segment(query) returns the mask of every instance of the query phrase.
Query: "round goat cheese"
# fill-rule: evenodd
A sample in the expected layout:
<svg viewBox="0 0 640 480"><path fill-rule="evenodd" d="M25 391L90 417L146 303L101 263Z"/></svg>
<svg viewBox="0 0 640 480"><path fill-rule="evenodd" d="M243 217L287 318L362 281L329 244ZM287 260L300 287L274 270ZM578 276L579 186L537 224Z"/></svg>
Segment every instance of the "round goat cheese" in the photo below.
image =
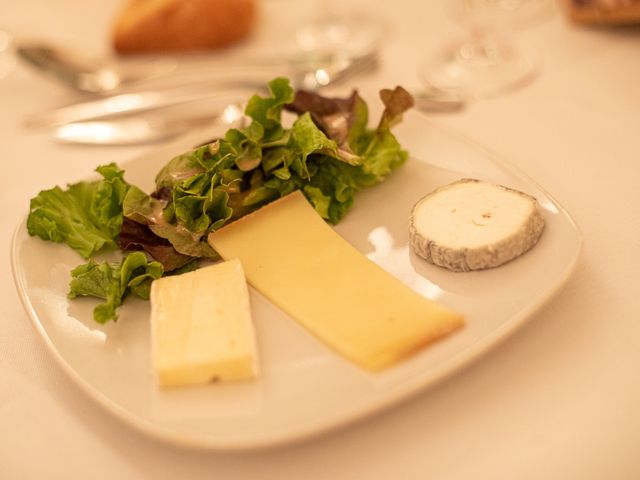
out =
<svg viewBox="0 0 640 480"><path fill-rule="evenodd" d="M542 234L544 222L537 200L528 194L502 186L473 179L463 179L437 189L417 202L411 213L409 230L411 246L415 253L433 264L455 271L466 271L486 269L501 265L525 253L535 245Z"/></svg>

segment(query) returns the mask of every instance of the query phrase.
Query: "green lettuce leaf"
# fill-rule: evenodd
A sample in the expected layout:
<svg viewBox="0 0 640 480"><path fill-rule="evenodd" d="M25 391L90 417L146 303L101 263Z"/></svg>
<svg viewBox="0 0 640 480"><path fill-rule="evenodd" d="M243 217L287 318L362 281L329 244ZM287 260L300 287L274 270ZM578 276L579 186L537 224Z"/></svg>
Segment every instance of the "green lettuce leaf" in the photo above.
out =
<svg viewBox="0 0 640 480"><path fill-rule="evenodd" d="M368 110L366 104L355 92L348 98L325 98L315 93L297 92L294 103L286 107L303 116L310 115L319 128L339 145L339 151L352 152L357 160L353 162L344 162L340 155L326 155L329 150L320 151L325 155L315 156L313 164L315 171L303 188L305 195L321 216L331 223L338 223L353 204L355 195L360 189L380 183L395 169L402 165L408 157L408 153L403 149L391 131L391 127L400 121L404 112L413 105L413 99L407 91L398 86L393 90L382 90L379 95L386 106L376 129L367 128Z"/></svg>
<svg viewBox="0 0 640 480"><path fill-rule="evenodd" d="M407 155L390 130L413 100L401 87L380 92L386 108L376 129L368 128L368 107L355 91L348 98L330 98L307 92L297 92L295 97L287 79L278 78L269 83L270 96L262 97L256 95L251 98L245 111L251 122L248 126L228 130L223 137L172 159L156 178L156 190L151 196L132 187L124 201L124 215L129 219L147 226L153 234L169 241L176 251L189 257L217 257L206 241L208 234L278 198L300 188L321 216L331 223L338 223L353 204L355 195L360 189L379 183L406 160ZM299 114L289 129L282 125L281 114L284 107Z"/></svg>
<svg viewBox="0 0 640 480"><path fill-rule="evenodd" d="M208 150L209 146L204 146L195 150L176 156L161 169L156 176L156 184L158 189L165 188L170 190L180 181L202 172L206 170L202 163L202 159L204 156L204 152Z"/></svg>
<svg viewBox="0 0 640 480"><path fill-rule="evenodd" d="M107 249L139 250L127 255L121 263L98 263L92 260L73 270L68 297L93 296L104 300L94 309L94 318L101 323L117 319L117 309L129 294L148 299L151 282L163 275L180 273L197 267L199 258L219 259L207 242L208 234L278 198L300 189L318 213L330 223L338 223L350 209L359 190L381 182L409 157L391 131L414 102L411 95L400 87L379 92L385 108L376 128L368 128L368 107L355 91L346 98L331 98L308 92L294 92L287 78L277 78L269 83L269 96L254 95L244 111L251 121L247 126L228 130L224 136L173 158L157 173L155 191L149 194L124 182L123 172L114 164L97 167L102 180L72 184L65 190L58 187L40 192L31 202L27 225L29 233L50 241L66 243L86 258ZM283 125L281 115L284 107L299 115L289 128ZM158 261L147 261L147 257L142 250Z"/></svg>
<svg viewBox="0 0 640 480"><path fill-rule="evenodd" d="M162 265L156 261L148 262L143 252L135 252L126 256L121 263L98 263L92 260L75 268L71 273L72 277L68 296L73 299L79 296L90 296L106 300L96 306L93 313L95 321L99 323L105 323L111 320L116 321L118 317L117 309L128 295L132 294L148 300L152 281L161 277L163 273Z"/></svg>
<svg viewBox="0 0 640 480"><path fill-rule="evenodd" d="M327 138L317 126L313 122L309 114L305 113L294 122L291 129L292 134L289 144L289 148L294 150L297 154L291 163L291 169L299 176L306 179L310 179L311 175L307 163L307 158L314 153L323 153L327 154L331 153L336 156L337 146L335 142Z"/></svg>
<svg viewBox="0 0 640 480"><path fill-rule="evenodd" d="M167 218L166 212L168 201L152 197L133 185L125 197L123 204L123 213L125 217L135 222L148 227L151 232L162 239L166 239L175 250L181 255L198 258L202 257L215 259L220 258L205 240L203 231L196 232L188 229L183 223L176 222L175 208L170 208L174 222L170 222ZM208 209L218 207L220 200L217 205L213 198L208 203ZM180 209L180 216L187 216L186 208L184 204ZM173 259L182 264L182 258ZM144 243L150 244L148 237ZM172 268L176 268L175 263L171 263ZM190 196L182 195L186 199ZM153 252L149 252L153 257ZM191 225L195 224L194 220Z"/></svg>
<svg viewBox="0 0 640 480"><path fill-rule="evenodd" d="M70 185L64 190L57 186L49 190L42 191L31 200L27 226L29 234L46 240L66 244L78 252L82 257L87 258L99 251L117 248L117 239L122 222L122 203L129 187L123 179L123 172L114 163L96 168L104 180L90 182L82 182Z"/></svg>
<svg viewBox="0 0 640 480"><path fill-rule="evenodd" d="M315 123L327 136L335 141L341 149L351 152L355 151L353 147L367 128L368 118L368 106L355 90L349 97L343 98L325 97L317 93L300 90L296 92L293 102L287 105L287 109L301 115L308 112Z"/></svg>
<svg viewBox="0 0 640 480"><path fill-rule="evenodd" d="M178 253L167 239L160 237L152 232L146 224L137 223L125 217L123 222L118 241L121 251L134 251L143 250L149 254L153 259L161 263L165 272L173 272L179 270L187 264L193 263L194 257Z"/></svg>
<svg viewBox="0 0 640 480"><path fill-rule="evenodd" d="M309 183L303 187L303 193L322 217L332 224L336 224L342 219L354 202L354 197L360 186L356 180L362 167L354 167L329 157L316 158L318 165L318 170Z"/></svg>
<svg viewBox="0 0 640 480"><path fill-rule="evenodd" d="M284 106L292 101L294 97L294 91L288 79L283 77L278 77L268 83L270 95L266 97L255 95L249 100L245 109L245 114L255 122L261 125L263 129L263 138L267 141L273 141L281 137L283 133L283 128L281 122L281 113Z"/></svg>
<svg viewBox="0 0 640 480"><path fill-rule="evenodd" d="M392 127L401 121L403 113L413 106L413 97L404 89L398 86L393 90L387 89L381 90L380 96L385 106L384 110L376 130L365 132L358 141L359 152L364 158L361 169L356 178L358 184L362 187L370 186L380 182L394 170L403 164L408 159L408 153L401 146L391 131Z"/></svg>

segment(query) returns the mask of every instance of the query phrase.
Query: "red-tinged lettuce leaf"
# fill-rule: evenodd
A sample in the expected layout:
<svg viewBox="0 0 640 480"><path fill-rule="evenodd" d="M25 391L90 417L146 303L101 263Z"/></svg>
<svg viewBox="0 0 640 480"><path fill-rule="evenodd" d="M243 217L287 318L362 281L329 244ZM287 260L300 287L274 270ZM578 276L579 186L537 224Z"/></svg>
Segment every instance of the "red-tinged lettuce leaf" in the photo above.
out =
<svg viewBox="0 0 640 480"><path fill-rule="evenodd" d="M195 257L179 254L167 239L160 237L151 231L149 227L126 218L123 221L118 241L120 249L124 251L129 251L144 250L155 260L161 263L165 272L170 272L179 269L193 261Z"/></svg>
<svg viewBox="0 0 640 480"><path fill-rule="evenodd" d="M314 92L299 90L296 94L293 102L287 105L287 109L300 115L309 113L315 124L330 138L336 142L338 146L349 151L354 151L349 142L361 135L366 128L368 120L368 107L356 90L347 98L325 97Z"/></svg>
<svg viewBox="0 0 640 480"><path fill-rule="evenodd" d="M380 91L380 97L385 106L376 131L366 131L360 140L364 160L357 176L357 182L364 187L373 185L380 182L394 170L403 164L408 159L408 152L402 149L401 145L391 131L392 127L400 122L404 113L414 105L413 97L404 88L397 86L394 90L384 89Z"/></svg>
<svg viewBox="0 0 640 480"><path fill-rule="evenodd" d="M406 160L407 155L390 131L412 102L411 96L401 87L380 92L386 108L376 130L368 127L368 107L356 92L345 98L330 98L308 92L298 92L295 96L287 80L280 78L269 83L270 95L266 97L253 96L245 111L252 120L245 128L230 129L222 138L172 159L156 178L156 191L150 195L132 187L126 197L123 208L126 217L149 228L152 233L167 240L178 253L192 257L217 257L206 241L208 234L270 202L297 189L302 190L319 214L331 223L337 223L353 204L354 195L362 188L378 183ZM299 115L290 128L284 128L281 122L281 111L285 106Z"/></svg>
<svg viewBox="0 0 640 480"><path fill-rule="evenodd" d="M388 89L384 89L380 91L380 97L385 107L385 109L381 117L377 130L379 134L383 134L385 131L389 130L395 125L402 121L402 114L414 106L414 100L412 95L401 86L396 86L394 90Z"/></svg>
<svg viewBox="0 0 640 480"><path fill-rule="evenodd" d="M358 162L346 165L329 156L315 156L312 162L306 162L309 167L316 166L314 174L302 188L307 198L321 215L328 221L335 224L341 220L353 203L355 194L361 189L381 182L396 168L403 164L408 157L408 153L403 149L391 131L391 127L401 121L402 115L413 103L413 99L407 91L400 87L390 90L382 90L379 95L386 106L376 129L367 128L368 109L363 100L354 91L348 98L328 98L312 92L297 92L295 99L287 108L300 114L309 114L318 127L330 138L336 141L341 147L343 151L347 149L358 156Z"/></svg>
<svg viewBox="0 0 640 480"><path fill-rule="evenodd" d="M220 258L206 242L205 231L191 231L184 225L176 221L175 207L169 208L174 203L169 203L165 200L161 200L148 195L136 187L132 186L125 197L123 204L123 215L134 222L147 226L156 236L166 239L178 253L186 256L199 258L203 257L212 258ZM181 215L186 215L186 199L194 197L194 203L199 200L199 196L182 195L183 200L179 209ZM206 203L210 208L221 206L211 201ZM171 214L167 216L167 210L172 210ZM202 219L200 214L197 219Z"/></svg>

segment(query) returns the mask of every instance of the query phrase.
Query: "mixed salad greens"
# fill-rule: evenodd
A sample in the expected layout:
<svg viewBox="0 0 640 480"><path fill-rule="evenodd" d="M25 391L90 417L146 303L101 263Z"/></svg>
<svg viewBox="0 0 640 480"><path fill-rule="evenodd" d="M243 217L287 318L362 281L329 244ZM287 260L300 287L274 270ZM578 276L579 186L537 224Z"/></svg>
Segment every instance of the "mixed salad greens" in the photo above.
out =
<svg viewBox="0 0 640 480"><path fill-rule="evenodd" d="M69 297L92 296L106 300L94 309L94 319L101 323L117 319L117 307L131 294L148 299L151 282L159 277L197 268L199 259L218 259L217 253L206 243L208 234L274 200L299 189L322 217L332 224L339 222L351 206L357 191L380 182L393 170L404 163L408 155L390 130L413 104L412 96L401 87L379 92L385 108L376 128L368 128L368 106L355 91L347 98L328 98L312 92L294 91L286 77L269 81L269 96L253 95L244 111L250 122L242 128L232 128L221 138L175 157L157 174L154 191L149 194L125 181L123 171L114 164L97 167L101 180L70 185L64 190L58 187L40 192L31 202L27 225L29 234L48 240L67 244L89 262L72 270ZM128 253L119 264L97 262L91 258L100 253L118 248ZM283 125L281 112L285 109L298 115L289 128Z"/></svg>

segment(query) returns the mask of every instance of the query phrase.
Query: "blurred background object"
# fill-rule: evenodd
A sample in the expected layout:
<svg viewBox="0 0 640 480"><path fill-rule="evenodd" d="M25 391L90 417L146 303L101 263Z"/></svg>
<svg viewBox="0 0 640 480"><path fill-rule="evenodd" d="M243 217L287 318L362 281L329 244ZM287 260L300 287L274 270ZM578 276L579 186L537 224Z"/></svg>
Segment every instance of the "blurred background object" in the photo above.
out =
<svg viewBox="0 0 640 480"><path fill-rule="evenodd" d="M18 58L38 71L80 93L106 95L121 91L129 91L155 80L164 80L164 84L155 86L159 93L178 87L199 86L209 91L213 88L226 89L236 86L252 91L265 87L268 79L280 75L287 75L297 88L314 90L349 79L358 74L369 73L377 69L378 57L375 50L356 57L345 57L337 55L322 56L309 54L309 58L304 56L286 57L245 58L240 60L240 64L214 64L210 58L193 59L187 64L180 64L177 58L149 58L133 63L121 63L90 61L81 58L77 53L48 44L22 42L15 47Z"/></svg>
<svg viewBox="0 0 640 480"><path fill-rule="evenodd" d="M7 31L0 30L0 80L8 75L13 68L15 64L15 59L12 53L12 37Z"/></svg>
<svg viewBox="0 0 640 480"><path fill-rule="evenodd" d="M157 52L197 50L225 47L247 38L253 30L256 20L256 0L128 0L115 23L113 34L113 46L117 52L123 54Z"/></svg>
<svg viewBox="0 0 640 480"><path fill-rule="evenodd" d="M467 34L464 38L451 42L435 57L426 59L419 69L419 76L427 88L434 88L456 92L464 96L473 98L495 96L524 85L533 78L536 72L533 60L517 48L510 32L544 18L553 9L550 0L448 0L447 9L451 18L466 29Z"/></svg>
<svg viewBox="0 0 640 480"><path fill-rule="evenodd" d="M385 32L382 22L350 4L350 2L331 0L315 0L315 17L300 26L296 33L297 44L302 51L324 56L329 55L333 56L340 55L347 57L361 56L371 52L379 47Z"/></svg>
<svg viewBox="0 0 640 480"><path fill-rule="evenodd" d="M375 70L382 29L381 23L353 16L349 2L340 4L338 9L332 2L318 2L315 9L306 7L307 13L303 17L292 8L295 2L280 0L261 1L257 6L258 0L132 0L116 18L117 27L112 39L122 55L92 58L85 55L75 46L58 45L46 40L22 38L14 43L18 58L41 73L84 94L106 94L139 88L171 88L208 80L222 88L235 78L245 85L248 78L259 78L261 82L278 75L289 75L298 86L312 90L333 83L345 73L370 72ZM246 34L248 41L233 41L233 48L215 48L230 45L222 42ZM287 17L286 24L274 22L278 17ZM123 34L127 32L127 41L119 41ZM226 31L229 36L222 38L220 31ZM235 31L229 34L231 22ZM205 39L204 31L211 35ZM219 82L221 76L228 81Z"/></svg>
<svg viewBox="0 0 640 480"><path fill-rule="evenodd" d="M15 53L20 60L47 76L82 93L99 94L105 94L142 81L171 73L175 70L175 62L170 59L150 59L133 62L129 62L125 65L114 62L83 58L81 54L76 51L66 50L48 43L28 41L20 41L14 47Z"/></svg>
<svg viewBox="0 0 640 480"><path fill-rule="evenodd" d="M578 23L598 25L621 25L640 24L640 0L564 0L563 3L569 18Z"/></svg>

